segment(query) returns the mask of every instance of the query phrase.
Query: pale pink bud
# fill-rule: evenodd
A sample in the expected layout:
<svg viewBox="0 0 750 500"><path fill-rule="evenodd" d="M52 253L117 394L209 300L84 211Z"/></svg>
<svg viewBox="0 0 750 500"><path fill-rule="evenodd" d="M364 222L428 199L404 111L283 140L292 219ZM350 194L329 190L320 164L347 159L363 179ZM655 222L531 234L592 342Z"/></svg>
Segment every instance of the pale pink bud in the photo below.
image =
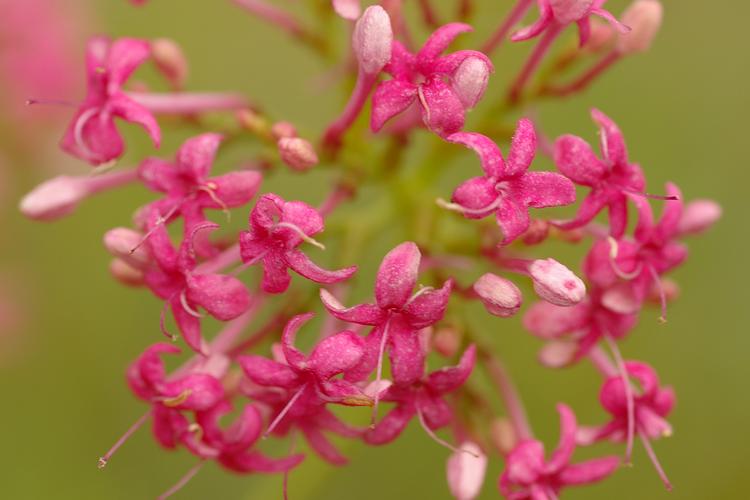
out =
<svg viewBox="0 0 750 500"><path fill-rule="evenodd" d="M559 306L572 306L582 301L586 295L586 288L584 282L565 266L553 259L536 260L531 263L528 270L533 282L534 289L539 296L546 301Z"/></svg>
<svg viewBox="0 0 750 500"><path fill-rule="evenodd" d="M700 234L708 229L722 217L722 209L719 204L711 200L696 200L689 203L685 206L683 214L679 222L679 228L678 230L680 234Z"/></svg>
<svg viewBox="0 0 750 500"><path fill-rule="evenodd" d="M277 144L280 156L283 162L294 170L299 171L305 171L315 166L318 162L318 157L311 143L305 139L299 138L281 138Z"/></svg>
<svg viewBox="0 0 750 500"><path fill-rule="evenodd" d="M143 241L143 236L140 232L127 228L119 227L110 230L106 232L103 238L103 242L105 247L110 254L126 262L133 267L141 269L149 263L150 259L145 246L141 245Z"/></svg>
<svg viewBox="0 0 750 500"><path fill-rule="evenodd" d="M144 283L144 273L140 270L130 265L122 259L116 258L110 262L109 270L112 276L124 285L135 287L142 286Z"/></svg>
<svg viewBox="0 0 750 500"><path fill-rule="evenodd" d="M74 212L78 205L88 194L86 183L80 178L68 176L58 176L42 183L21 199L19 207L21 212L31 219L43 221L50 221L64 217Z"/></svg>
<svg viewBox="0 0 750 500"><path fill-rule="evenodd" d="M455 327L451 326L443 326L436 330L432 338L433 348L441 355L445 357L452 358L457 353L461 343L461 335Z"/></svg>
<svg viewBox="0 0 750 500"><path fill-rule="evenodd" d="M333 7L336 13L343 18L349 20L356 20L360 15L361 11L360 0L332 0Z"/></svg>
<svg viewBox="0 0 750 500"><path fill-rule="evenodd" d="M504 455L508 455L516 447L518 439L512 424L508 418L500 417L492 420L490 427L490 437L494 446Z"/></svg>
<svg viewBox="0 0 750 500"><path fill-rule="evenodd" d="M290 138L297 137L297 131L294 125L289 122L282 121L273 124L271 128L271 133L274 139L278 141L283 138Z"/></svg>
<svg viewBox="0 0 750 500"><path fill-rule="evenodd" d="M158 38L153 41L151 45L153 59L157 67L161 72L169 81L174 88L180 89L184 86L188 73L188 65L187 60L180 46L173 40L166 38Z"/></svg>
<svg viewBox="0 0 750 500"><path fill-rule="evenodd" d="M549 235L550 225L546 220L540 219L533 219L528 229L522 236L523 243L527 245L536 245L542 243Z"/></svg>
<svg viewBox="0 0 750 500"><path fill-rule="evenodd" d="M356 24L353 36L353 47L361 69L365 74L377 75L390 60L393 35L390 19L387 13L382 7L376 5L367 8Z"/></svg>
<svg viewBox="0 0 750 500"><path fill-rule="evenodd" d="M474 500L479 494L484 481L487 465L487 458L479 446L472 442L467 441L461 444L458 449L448 458L446 471L449 488L453 496L458 500Z"/></svg>
<svg viewBox="0 0 750 500"><path fill-rule="evenodd" d="M540 351L538 357L540 363L549 368L561 368L567 366L573 361L578 348L577 344L573 342L561 341L549 341Z"/></svg>
<svg viewBox="0 0 750 500"><path fill-rule="evenodd" d="M486 62L477 57L467 57L459 66L453 74L452 86L461 101L467 109L473 108L482 97L487 87L491 69Z"/></svg>
<svg viewBox="0 0 750 500"><path fill-rule="evenodd" d="M660 304L663 299L669 302L676 300L680 294L680 289L678 284L674 281L670 279L662 277L659 283L653 283L649 291L647 298L649 301L655 304Z"/></svg>
<svg viewBox="0 0 750 500"><path fill-rule="evenodd" d="M614 41L617 31L608 23L604 22L597 18L591 19L591 34L583 49L590 53L596 53L608 47Z"/></svg>
<svg viewBox="0 0 750 500"><path fill-rule="evenodd" d="M663 8L661 4L658 0L635 0L623 14L622 19L622 23L630 27L631 31L627 33L620 34L617 46L617 50L623 54L630 54L644 52L650 48L653 40L661 27L663 15Z"/></svg>
<svg viewBox="0 0 750 500"><path fill-rule="evenodd" d="M517 313L521 306L522 302L522 293L514 283L506 279L491 273L487 273L482 276L474 283L473 288L490 314L501 317L510 317Z"/></svg>

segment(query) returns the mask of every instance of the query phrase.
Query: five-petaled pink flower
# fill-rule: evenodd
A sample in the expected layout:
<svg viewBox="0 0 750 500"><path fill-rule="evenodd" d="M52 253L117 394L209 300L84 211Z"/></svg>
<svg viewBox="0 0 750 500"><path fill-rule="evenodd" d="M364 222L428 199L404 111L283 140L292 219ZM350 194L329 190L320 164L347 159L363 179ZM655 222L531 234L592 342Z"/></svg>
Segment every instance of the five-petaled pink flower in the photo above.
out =
<svg viewBox="0 0 750 500"><path fill-rule="evenodd" d="M319 267L297 248L304 240L321 247L311 236L324 230L323 218L315 209L300 201L286 201L273 193L262 195L249 215L250 230L240 233L240 246L242 260L248 265L262 262L263 268L262 289L269 293L282 293L289 287L291 279L288 273L288 268L317 283L336 283L350 278L358 268L353 266L334 271L330 271Z"/></svg>
<svg viewBox="0 0 750 500"><path fill-rule="evenodd" d="M530 227L529 207L540 208L567 205L575 202L575 189L573 183L563 176L552 172L527 172L536 154L536 135L533 124L527 119L521 119L518 124L507 160L503 159L502 152L492 140L478 133L462 132L451 135L446 140L472 148L480 158L484 175L467 180L454 191L451 203L440 202L443 207L462 213L467 218L480 219L495 213L498 224L503 233L502 245L507 245L526 231Z"/></svg>
<svg viewBox="0 0 750 500"><path fill-rule="evenodd" d="M147 131L156 147L160 144L161 134L158 124L150 111L127 96L122 87L134 70L150 56L150 47L147 41L129 38L119 39L113 42L105 37L95 37L88 42L86 61L87 75L87 95L67 130L61 142L61 147L71 154L95 166L115 160L123 154L124 147L123 140L115 125L114 118L117 117L141 126Z"/></svg>
<svg viewBox="0 0 750 500"><path fill-rule="evenodd" d="M375 286L375 304L360 304L346 309L335 297L325 290L320 292L322 302L328 311L337 318L347 322L374 326L367 338L364 356L359 366L347 372L346 377L351 380L365 380L376 367L380 371L384 350L388 346L391 363L391 372L395 385L411 385L422 378L426 354L418 332L442 319L447 306L453 282L448 279L439 290L426 286L413 293L417 280L421 256L419 249L414 242L405 242L390 251L384 258L378 271Z"/></svg>
<svg viewBox="0 0 750 500"><path fill-rule="evenodd" d="M627 202L629 194L644 194L645 180L640 166L629 162L626 145L621 131L613 121L598 109L592 109L592 119L600 126L602 159L598 159L588 143L577 136L565 135L557 139L555 145L554 160L560 172L577 184L591 187L590 193L582 202L575 219L556 224L563 229L574 229L588 224L599 212L608 206L609 214L610 234L617 239L623 235L628 225Z"/></svg>
<svg viewBox="0 0 750 500"><path fill-rule="evenodd" d="M544 32L558 32L570 24L577 23L579 31L580 46L586 45L591 33L591 16L595 15L603 18L619 31L626 34L630 29L622 24L608 11L602 8L607 0L538 0L540 16L535 23L519 31L512 36L512 41L522 41L537 37Z"/></svg>
<svg viewBox="0 0 750 500"><path fill-rule="evenodd" d="M544 447L541 442L531 439L521 440L507 457L505 469L500 478L499 485L501 493L509 500L556 500L562 487L588 484L600 481L611 474L618 467L620 460L616 457L605 457L574 464L569 463L576 448L576 439L577 421L572 411L567 405L558 404L557 409L560 415L561 434L558 446L549 459L545 459Z"/></svg>
<svg viewBox="0 0 750 500"><path fill-rule="evenodd" d="M483 93L487 78L493 67L489 59L481 52L470 50L462 50L444 56L440 56L458 35L473 30L470 26L460 23L450 23L436 30L416 54L412 54L398 41L393 42L391 60L384 70L394 77L380 84L373 95L371 125L373 131L378 132L388 120L418 103L424 124L431 130L442 137L463 129L466 111L474 106ZM472 82L477 81L477 85L467 85L462 77L454 81L457 70L468 60L475 61L479 67L479 71L473 70ZM470 92L464 92L467 87L476 88Z"/></svg>

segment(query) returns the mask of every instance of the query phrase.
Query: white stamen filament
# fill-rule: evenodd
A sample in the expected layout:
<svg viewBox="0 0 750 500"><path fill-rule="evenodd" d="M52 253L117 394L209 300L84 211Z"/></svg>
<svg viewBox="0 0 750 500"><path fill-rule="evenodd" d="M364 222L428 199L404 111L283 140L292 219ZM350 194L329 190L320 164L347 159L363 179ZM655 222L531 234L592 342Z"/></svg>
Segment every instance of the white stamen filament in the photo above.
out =
<svg viewBox="0 0 750 500"><path fill-rule="evenodd" d="M458 448L437 436L433 430L429 428L424 418L422 411L417 403L416 408L418 418L421 425L430 438L439 444L449 449L454 452L465 453L477 458L480 456L476 454L469 450L461 448Z"/></svg>
<svg viewBox="0 0 750 500"><path fill-rule="evenodd" d="M164 500L168 498L177 492L185 486L201 469L205 463L205 459L202 459L194 466L174 485L168 490L159 496L156 500Z"/></svg>
<svg viewBox="0 0 750 500"><path fill-rule="evenodd" d="M185 290L181 290L179 298L180 298L180 302L183 308L186 312L192 316L200 319L204 316L199 312L192 308L188 303Z"/></svg>
<svg viewBox="0 0 750 500"><path fill-rule="evenodd" d="M281 411L275 418L264 433L262 438L265 439L269 436L282 420L302 394L307 387L307 384L305 384L298 389L298 390L289 401L286 405Z"/></svg>
<svg viewBox="0 0 750 500"><path fill-rule="evenodd" d="M608 333L604 337L607 342L613 354L618 371L622 379L626 398L627 414L627 435L625 461L628 465L632 463L632 454L635 429L635 405L632 387L623 358L616 343Z"/></svg>
<svg viewBox="0 0 750 500"><path fill-rule="evenodd" d="M610 246L609 258L611 267L617 276L626 281L631 281L640 275L643 269L643 264L639 262L634 271L628 273L622 270L617 263L616 259L618 258L619 250L619 246L617 242L613 237L609 236L608 238L608 242Z"/></svg>
<svg viewBox="0 0 750 500"><path fill-rule="evenodd" d="M300 228L296 225L288 222L280 222L276 224L276 227L282 227L290 229L299 235L304 241L317 247L324 251L326 247L322 244L308 235Z"/></svg>
<svg viewBox="0 0 750 500"><path fill-rule="evenodd" d="M482 215L492 211L498 208L502 202L503 198L499 195L494 201L485 207L478 209L473 209L454 203L448 202L440 197L436 201L437 205L445 209L464 214L475 215Z"/></svg>
<svg viewBox="0 0 750 500"><path fill-rule="evenodd" d="M378 352L378 358L376 374L375 389L374 399L370 427L372 430L375 426L378 414L378 410L380 395L380 388L382 377L382 367L385 348L388 338L390 318L386 321Z"/></svg>
<svg viewBox="0 0 750 500"><path fill-rule="evenodd" d="M76 144L81 150L84 155L90 159L96 159L97 155L92 151L89 148L86 144L83 137L83 130L85 126L95 115L101 111L101 108L90 108L81 114L75 124L73 132Z"/></svg>

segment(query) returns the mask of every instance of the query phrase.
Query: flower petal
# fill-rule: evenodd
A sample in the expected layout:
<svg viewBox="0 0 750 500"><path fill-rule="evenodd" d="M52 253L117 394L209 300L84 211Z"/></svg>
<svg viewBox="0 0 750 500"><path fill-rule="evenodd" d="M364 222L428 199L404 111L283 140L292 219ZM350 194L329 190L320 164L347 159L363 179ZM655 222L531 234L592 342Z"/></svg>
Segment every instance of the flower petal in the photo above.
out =
<svg viewBox="0 0 750 500"><path fill-rule="evenodd" d="M174 318L185 341L195 352L202 352L202 343L200 319L191 314L186 311L181 303L180 299L177 297L172 299L170 303Z"/></svg>
<svg viewBox="0 0 750 500"><path fill-rule="evenodd" d="M302 430L308 442L313 450L323 459L334 465L344 465L348 463L348 459L340 453L336 447L326 438L324 434L314 427L305 425L307 426L302 426Z"/></svg>
<svg viewBox="0 0 750 500"><path fill-rule="evenodd" d="M381 309L400 308L406 304L416 284L421 257L420 250L414 242L404 242L393 249L383 258L376 277L375 290L376 302Z"/></svg>
<svg viewBox="0 0 750 500"><path fill-rule="evenodd" d="M421 329L431 325L442 319L448 304L453 284L453 280L449 278L440 289L424 289L414 295L403 308L403 312L411 326L417 329Z"/></svg>
<svg viewBox="0 0 750 500"><path fill-rule="evenodd" d="M109 103L112 113L128 122L140 125L149 135L155 147L159 148L161 141L161 130L155 118L151 112L141 105L124 95L118 95L110 98Z"/></svg>
<svg viewBox="0 0 750 500"><path fill-rule="evenodd" d="M176 156L177 166L181 173L194 181L198 183L202 182L208 175L210 171L220 144L222 140L222 136L214 133L205 133L189 139L182 144L178 151Z"/></svg>
<svg viewBox="0 0 750 500"><path fill-rule="evenodd" d="M462 212L463 216L470 219L480 219L488 216L495 212L498 193L495 189L495 182L485 177L474 177L464 182L456 188L451 198L452 202L457 204L469 210Z"/></svg>
<svg viewBox="0 0 750 500"><path fill-rule="evenodd" d="M409 82L396 79L392 79L379 84L374 93L372 99L371 121L370 124L372 132L377 132L381 130L385 123L393 117L405 111L415 100L417 96L417 87Z"/></svg>
<svg viewBox="0 0 750 500"><path fill-rule="evenodd" d="M231 470L242 473L252 472L267 473L272 473L285 472L295 467L305 459L304 455L300 454L278 459L269 458L259 452L251 451L252 452L239 453L226 456L223 455L219 457L219 461L226 467Z"/></svg>
<svg viewBox="0 0 750 500"><path fill-rule="evenodd" d="M531 207L540 208L569 205L575 201L576 197L575 187L569 179L559 174L552 172L528 172L520 178L513 186L521 193L526 204Z"/></svg>
<svg viewBox="0 0 750 500"><path fill-rule="evenodd" d="M511 142L511 146L506 165L505 176L515 176L527 171L534 159L537 147L537 141L535 127L531 120L524 118L519 121L515 132Z"/></svg>
<svg viewBox="0 0 750 500"><path fill-rule="evenodd" d="M566 485L581 485L595 483L605 478L610 475L619 467L620 463L619 457L611 456L606 458L595 459L568 466L557 475L560 482Z"/></svg>
<svg viewBox="0 0 750 500"><path fill-rule="evenodd" d="M375 428L370 430L365 434L364 439L368 444L377 445L387 444L395 439L401 434L415 414L415 410L413 405L398 405L387 414L377 423Z"/></svg>
<svg viewBox="0 0 750 500"><path fill-rule="evenodd" d="M442 53L443 53L459 34L474 31L470 25L462 23L450 23L440 27L434 31L419 51L416 56L421 71L428 74L431 70L433 61Z"/></svg>
<svg viewBox="0 0 750 500"><path fill-rule="evenodd" d="M508 245L526 231L530 225L530 220L527 208L523 205L512 199L507 198L503 199L496 213L496 220L503 234L501 245Z"/></svg>
<svg viewBox="0 0 750 500"><path fill-rule="evenodd" d="M523 326L532 334L542 339L549 340L554 340L567 333L572 333L585 327L589 316L589 304L585 302L569 307L558 306L545 301L541 301L532 305L525 314L523 318Z"/></svg>
<svg viewBox="0 0 750 500"><path fill-rule="evenodd" d="M455 144L460 144L473 150L479 158L483 169L487 177L498 178L504 176L505 165L500 148L490 139L482 134L470 132L458 132L447 137L446 140Z"/></svg>
<svg viewBox="0 0 750 500"><path fill-rule="evenodd" d="M308 313L295 316L287 323L282 333L282 347L284 355L288 364L294 368L300 370L306 368L306 356L295 347L295 340L298 330L306 323L316 315L313 313Z"/></svg>
<svg viewBox="0 0 750 500"><path fill-rule="evenodd" d="M424 373L426 353L417 331L398 319L392 319L388 325L389 351L391 363L391 372L394 384L407 386L420 379Z"/></svg>
<svg viewBox="0 0 750 500"><path fill-rule="evenodd" d="M196 303L205 309L215 318L221 321L226 321L236 318L249 309L251 301L251 296L244 284L233 276L213 274L196 274L187 276L188 300Z"/></svg>
<svg viewBox="0 0 750 500"><path fill-rule="evenodd" d="M592 109L591 114L593 121L599 125L602 136L602 153L604 158L613 164L628 164L628 156L627 149L622 132L612 119L597 109Z"/></svg>
<svg viewBox="0 0 750 500"><path fill-rule="evenodd" d="M273 294L282 293L288 289L291 279L287 271L288 265L283 255L277 251L268 251L263 259L263 272L262 287L263 291Z"/></svg>
<svg viewBox="0 0 750 500"><path fill-rule="evenodd" d="M461 100L452 87L439 78L434 78L419 87L420 93L420 102L422 106L422 118L427 128L442 137L458 132L463 128L465 121L465 109Z"/></svg>
<svg viewBox="0 0 750 500"><path fill-rule="evenodd" d="M345 331L326 338L319 342L310 355L308 361L309 366L317 375L323 379L327 379L335 375L351 369L360 362L364 352L364 348L365 340L354 333L349 331Z"/></svg>
<svg viewBox="0 0 750 500"><path fill-rule="evenodd" d="M377 325L383 322L386 317L386 313L380 308L373 304L360 304L346 309L331 293L324 289L320 289L320 295L321 301L330 314L339 319L346 322L368 325Z"/></svg>
<svg viewBox="0 0 750 500"><path fill-rule="evenodd" d="M241 355L238 360L245 374L255 383L263 386L274 387L281 387L285 389L293 389L299 385L299 377L296 372L286 365L279 363L258 355Z"/></svg>
<svg viewBox="0 0 750 500"><path fill-rule="evenodd" d="M242 170L215 177L209 179L210 188L213 192L213 196L209 196L209 194L204 192L202 197L204 201L202 205L208 208L220 209L221 208L233 208L242 206L249 202L256 193L260 185L263 176L258 172L250 170ZM219 205L216 201L218 199L224 206Z"/></svg>
<svg viewBox="0 0 750 500"><path fill-rule="evenodd" d="M159 192L166 193L173 189L178 184L178 174L177 170L172 163L161 159L160 158L147 158L141 162L137 169L139 178L148 188Z"/></svg>
<svg viewBox="0 0 750 500"><path fill-rule="evenodd" d="M554 162L561 173L576 183L581 185L592 186L596 185L607 173L607 166L595 154L588 143L584 140L576 136L570 135L564 135L556 140L554 148Z"/></svg>
<svg viewBox="0 0 750 500"><path fill-rule="evenodd" d="M114 90L119 90L123 83L128 79L135 69L149 58L151 50L149 43L144 40L129 38L121 38L114 41L109 48L106 63L106 68L109 78L110 93Z"/></svg>
<svg viewBox="0 0 750 500"><path fill-rule="evenodd" d="M458 365L451 367L446 367L435 371L429 374L427 378L426 385L433 391L438 394L445 394L461 387L471 374L475 365L476 357L476 347L473 344L466 349Z"/></svg>
<svg viewBox="0 0 750 500"><path fill-rule="evenodd" d="M570 407L564 404L557 404L557 410L560 416L560 437L557 448L552 454L545 467L547 472L551 474L557 473L568 465L576 446L575 436L576 436L577 423L576 418Z"/></svg>
<svg viewBox="0 0 750 500"><path fill-rule="evenodd" d="M285 252L285 258L288 265L296 272L308 279L317 283L323 283L328 284L343 281L354 275L357 270L357 266L353 266L332 271L321 268L311 261L307 255L298 249L293 249Z"/></svg>

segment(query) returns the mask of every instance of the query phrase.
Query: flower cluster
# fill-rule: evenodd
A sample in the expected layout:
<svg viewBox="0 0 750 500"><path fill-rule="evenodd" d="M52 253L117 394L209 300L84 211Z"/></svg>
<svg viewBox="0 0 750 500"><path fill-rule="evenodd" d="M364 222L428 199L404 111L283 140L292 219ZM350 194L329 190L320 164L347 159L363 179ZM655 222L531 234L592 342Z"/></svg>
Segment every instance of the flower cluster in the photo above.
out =
<svg viewBox="0 0 750 500"><path fill-rule="evenodd" d="M678 186L668 183L664 195L648 194L643 169L630 159L622 132L612 119L596 108L591 114L602 138L600 155L583 138L566 134L548 145L537 122L521 117L511 138L494 125L539 96L578 93L615 60L647 49L662 20L658 0L636 0L621 21L604 8L605 0L539 0L540 19L510 37L514 42L540 37L539 44L489 120L470 129L470 110L478 110L495 67L490 57L532 6L532 0L520 0L481 50L447 51L456 38L473 30L465 22L438 24L429 0L419 2L424 22L435 31L417 51L399 0L390 0L363 10L358 1L332 0L329 14L354 22L350 62L357 79L349 101L337 119L320 129L317 143L299 136L295 125L276 119L237 93L187 93L187 58L173 41L93 38L86 53L87 92L62 139L62 150L96 167L89 175L56 177L38 186L20 202L23 214L45 222L71 215L85 198L128 184L140 184L157 197L135 211L131 227L115 227L104 236L112 275L122 284L151 290L162 310L154 309L153 327L193 351L180 367L168 373L163 358L182 353L177 344L162 342L151 345L127 368L127 385L149 409L99 461L102 468L132 433L149 421L156 441L166 449L182 448L197 458L196 466L161 498L172 495L209 460L237 473L287 473L306 457L293 447L300 434L315 454L335 466L348 460L330 440L330 434L372 445L390 444L415 420L429 438L452 451L447 460L447 486L458 500L476 498L484 482L488 456L498 453L506 464L498 479L499 493L510 499L555 500L564 488L598 482L616 471L622 460L614 455L574 462L575 449L609 439L625 443L626 463L638 436L666 486L671 487L651 442L672 433L668 418L676 400L671 388L661 386L655 370L644 362L623 359L617 342L631 334L648 305L660 304L662 322L677 288L667 275L687 260L684 238L705 231L720 217L720 207L707 199L685 203ZM548 368L562 368L590 360L604 378L599 400L610 421L580 426L571 407L560 402L560 443L551 455L534 435L517 392L493 345L469 317L480 303L488 314L485 325L521 314L526 331L545 341L538 358ZM192 121L208 112L229 112L236 122L220 134L208 131L184 141L171 161L152 155L130 170L115 165L128 149L114 119L140 124L157 148L162 141L160 115L168 114ZM320 163L330 168L332 190L320 202L285 200L281 190L259 194L264 178L303 174ZM264 0L235 0L237 5L316 51L328 52L327 38L287 11ZM479 160L475 175L456 187L449 201L435 197L440 159L462 153L469 147ZM404 238L380 259L371 300L352 300L353 284L391 228ZM238 169L213 173L224 142L254 142L260 150ZM150 59L172 91L159 93L128 90L130 75ZM534 77L553 43L573 23L579 28L580 48L560 56L536 83ZM580 275L540 250L551 239L586 247ZM603 65L570 84L557 83L561 70L610 49ZM404 167L405 151L420 134L434 147L421 167ZM259 447L261 436L292 442L288 455L272 458ZM214 220L238 211L248 218L246 230L233 233ZM341 256L333 271L318 265L324 246L327 237ZM549 207L567 207L577 202L577 186L588 192L568 219L543 215ZM490 394L470 380L477 365L486 370L496 389ZM336 407L366 407L367 423L346 421ZM459 241L438 228L463 223L475 241ZM550 155L558 172L531 170L539 153ZM500 397L508 417L495 416L490 399ZM297 334L304 326L309 355L297 346ZM524 310L524 286L540 299ZM370 132L354 125L368 108ZM383 135L388 146L385 157L373 146ZM662 217L655 221L650 199L662 204ZM212 335L205 314L224 324ZM335 211L338 221L324 235L325 221ZM510 275L525 276L531 283L511 281ZM591 16L603 17L609 24L592 24ZM313 321L315 309L324 311L322 322ZM364 190L379 193L374 204ZM505 155L498 144L510 142Z"/></svg>

